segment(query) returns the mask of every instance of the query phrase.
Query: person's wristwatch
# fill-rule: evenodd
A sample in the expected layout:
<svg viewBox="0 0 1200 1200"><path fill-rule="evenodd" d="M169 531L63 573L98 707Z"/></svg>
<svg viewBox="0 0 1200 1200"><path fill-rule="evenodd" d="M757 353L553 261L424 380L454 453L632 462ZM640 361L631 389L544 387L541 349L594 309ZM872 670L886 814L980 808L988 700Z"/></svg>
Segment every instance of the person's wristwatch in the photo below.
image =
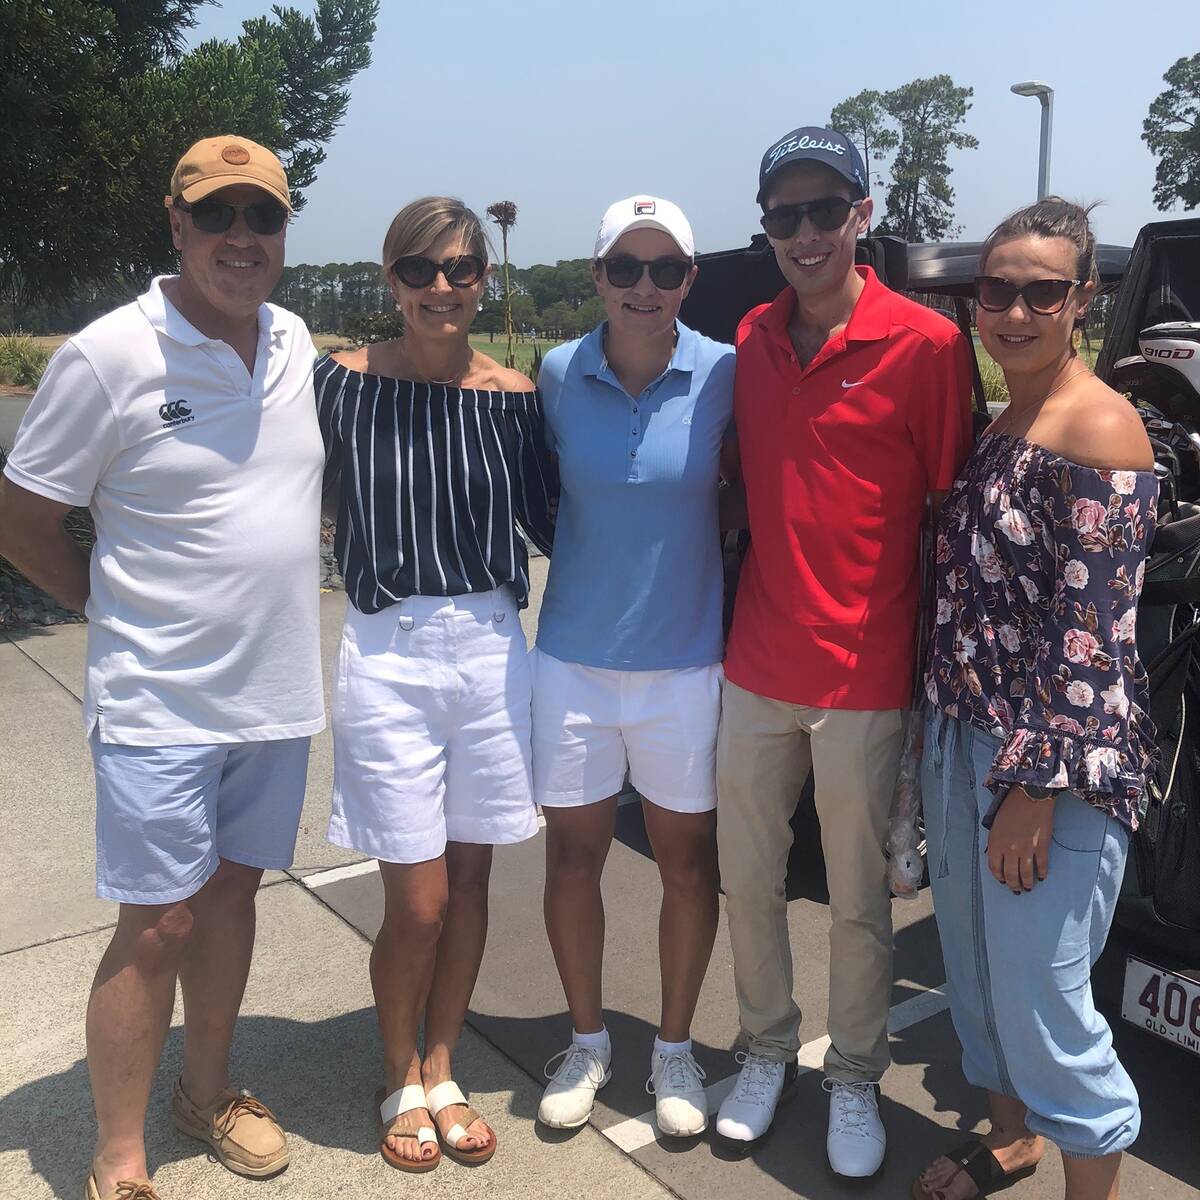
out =
<svg viewBox="0 0 1200 1200"><path fill-rule="evenodd" d="M1032 800L1039 801L1044 801L1055 797L1061 789L1055 789L1051 788L1027 785L1020 785L1026 793Z"/></svg>

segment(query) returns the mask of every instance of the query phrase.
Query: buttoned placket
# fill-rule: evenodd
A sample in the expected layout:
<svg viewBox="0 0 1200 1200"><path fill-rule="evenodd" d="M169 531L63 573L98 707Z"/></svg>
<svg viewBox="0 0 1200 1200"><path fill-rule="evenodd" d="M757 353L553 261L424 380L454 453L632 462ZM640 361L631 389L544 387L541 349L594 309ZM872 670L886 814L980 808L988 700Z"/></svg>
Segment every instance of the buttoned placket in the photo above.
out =
<svg viewBox="0 0 1200 1200"><path fill-rule="evenodd" d="M787 355L789 361L797 373L791 391L792 396L799 396L803 389L798 385L820 367L846 351L848 345L844 330L835 337L827 341L807 365L801 366L789 333L785 329L784 336Z"/></svg>
<svg viewBox="0 0 1200 1200"><path fill-rule="evenodd" d="M619 391L629 405L629 432L626 443L627 482L638 482L640 478L640 452L645 426L642 410L646 402L662 383L672 369L670 365L635 398L629 394L612 371L606 359L602 363L596 378Z"/></svg>
<svg viewBox="0 0 1200 1200"><path fill-rule="evenodd" d="M231 345L221 339L211 339L207 344L225 367L238 394L247 399L260 399L264 396L270 355L273 351L283 348L283 330L273 327L260 312L258 323L258 333L253 374L248 371L244 362Z"/></svg>

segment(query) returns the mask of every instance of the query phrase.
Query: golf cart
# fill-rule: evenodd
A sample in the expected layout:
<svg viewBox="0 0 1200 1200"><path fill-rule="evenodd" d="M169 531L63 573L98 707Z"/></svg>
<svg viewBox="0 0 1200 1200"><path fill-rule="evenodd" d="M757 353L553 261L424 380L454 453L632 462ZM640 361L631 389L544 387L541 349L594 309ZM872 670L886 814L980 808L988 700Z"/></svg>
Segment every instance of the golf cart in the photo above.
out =
<svg viewBox="0 0 1200 1200"><path fill-rule="evenodd" d="M1159 734L1161 763L1149 786L1149 810L1134 839L1109 946L1093 973L1098 992L1117 1004L1124 1019L1200 1055L1200 221L1157 222L1143 229L1132 251L1112 244L1096 247L1103 292L1116 291L1096 374L1136 403L1154 443L1161 489L1160 526L1152 549L1138 621L1138 649L1151 677L1151 713ZM971 299L980 243L907 244L894 236L869 236L859 241L858 262L869 264L885 284L935 304L955 320L972 345ZM764 236L758 234L747 248L698 256L701 271L680 312L684 322L713 338L732 342L738 321L750 308L774 298L786 285ZM746 531L726 536L727 591L731 594L749 539ZM977 430L990 420L977 363L974 388ZM794 823L800 828L815 826L809 781Z"/></svg>
<svg viewBox="0 0 1200 1200"><path fill-rule="evenodd" d="M1200 456L1200 218L1149 223L1138 235L1116 298L1096 374L1137 403L1154 448L1160 484L1160 523L1147 569L1137 628L1138 647L1151 679L1150 714L1157 728L1162 761L1149 784L1150 802L1143 824L1134 838L1110 942L1094 974L1100 989L1120 996L1122 1017L1200 1057Z"/></svg>

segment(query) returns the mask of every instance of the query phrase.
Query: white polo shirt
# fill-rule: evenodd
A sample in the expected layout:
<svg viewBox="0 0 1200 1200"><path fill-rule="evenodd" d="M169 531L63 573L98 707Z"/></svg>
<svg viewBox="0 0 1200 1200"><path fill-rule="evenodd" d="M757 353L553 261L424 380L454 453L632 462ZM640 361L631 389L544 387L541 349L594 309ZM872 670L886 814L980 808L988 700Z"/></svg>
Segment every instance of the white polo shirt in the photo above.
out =
<svg viewBox="0 0 1200 1200"><path fill-rule="evenodd" d="M101 318L67 341L53 357L19 430L5 473L18 486L61 503L90 507L98 532L90 570L89 624L84 720L106 742L145 746L285 739L313 734L325 726L319 650L319 510L323 449L316 416L312 377L315 349L302 320L269 304L258 309L259 338L253 378L230 345L204 336L163 296L161 277L138 300Z"/></svg>

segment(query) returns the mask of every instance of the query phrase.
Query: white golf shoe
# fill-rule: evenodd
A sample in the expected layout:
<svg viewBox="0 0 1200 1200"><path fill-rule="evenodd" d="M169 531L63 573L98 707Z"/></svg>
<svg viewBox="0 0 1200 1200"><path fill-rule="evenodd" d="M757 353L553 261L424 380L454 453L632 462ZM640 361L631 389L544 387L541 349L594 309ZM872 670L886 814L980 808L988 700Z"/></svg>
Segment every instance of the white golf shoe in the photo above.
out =
<svg viewBox="0 0 1200 1200"><path fill-rule="evenodd" d="M797 1075L797 1064L774 1061L748 1052L740 1052L734 1058L743 1065L733 1089L721 1104L717 1117L716 1134L733 1147L743 1150L764 1136L770 1128L778 1105L785 1089L791 1087Z"/></svg>
<svg viewBox="0 0 1200 1200"><path fill-rule="evenodd" d="M646 1085L646 1092L655 1096L656 1121L661 1132L669 1136L690 1137L703 1132L707 1126L707 1100L704 1088L705 1073L689 1051L680 1050L670 1053L652 1053L652 1074Z"/></svg>
<svg viewBox="0 0 1200 1200"><path fill-rule="evenodd" d="M596 1092L611 1080L611 1070L607 1062L590 1047L574 1043L553 1057L545 1065L544 1072L550 1080L539 1105L538 1121L551 1128L576 1128L586 1123L592 1112ZM555 1070L554 1065L558 1059L562 1060Z"/></svg>
<svg viewBox="0 0 1200 1200"><path fill-rule="evenodd" d="M831 1169L840 1175L859 1178L873 1175L881 1166L886 1148L886 1135L878 1109L877 1093L878 1085L871 1082L847 1083L827 1078L823 1082L824 1089L830 1093L830 1108L827 1138L827 1153Z"/></svg>

